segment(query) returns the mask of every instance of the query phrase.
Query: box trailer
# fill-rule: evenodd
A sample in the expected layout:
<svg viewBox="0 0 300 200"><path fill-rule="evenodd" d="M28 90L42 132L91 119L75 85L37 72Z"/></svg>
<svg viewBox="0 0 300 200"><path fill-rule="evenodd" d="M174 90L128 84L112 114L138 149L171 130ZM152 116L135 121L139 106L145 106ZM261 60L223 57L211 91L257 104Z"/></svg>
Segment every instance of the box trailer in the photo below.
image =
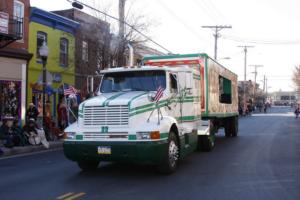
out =
<svg viewBox="0 0 300 200"><path fill-rule="evenodd" d="M172 66L170 67L188 66L198 71L200 74L201 90L201 117L204 121L206 119L210 121L211 130L217 131L220 127L224 127L226 136L236 136L238 129L238 98L237 75L226 68L210 57L206 54L202 53L203 54L185 54L175 55L144 57L143 61L143 65L160 66Z"/></svg>

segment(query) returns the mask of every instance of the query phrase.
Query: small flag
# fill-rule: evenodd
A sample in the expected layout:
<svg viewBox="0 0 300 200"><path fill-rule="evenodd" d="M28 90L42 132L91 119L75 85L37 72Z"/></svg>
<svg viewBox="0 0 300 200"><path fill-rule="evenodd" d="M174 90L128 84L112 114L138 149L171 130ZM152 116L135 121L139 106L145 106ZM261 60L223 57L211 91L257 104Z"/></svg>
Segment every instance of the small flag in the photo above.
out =
<svg viewBox="0 0 300 200"><path fill-rule="evenodd" d="M154 97L154 101L158 102L163 95L164 87L163 89L160 85L157 90L156 95Z"/></svg>
<svg viewBox="0 0 300 200"><path fill-rule="evenodd" d="M76 95L77 91L74 87L70 85L64 84L64 94L65 96L72 95Z"/></svg>

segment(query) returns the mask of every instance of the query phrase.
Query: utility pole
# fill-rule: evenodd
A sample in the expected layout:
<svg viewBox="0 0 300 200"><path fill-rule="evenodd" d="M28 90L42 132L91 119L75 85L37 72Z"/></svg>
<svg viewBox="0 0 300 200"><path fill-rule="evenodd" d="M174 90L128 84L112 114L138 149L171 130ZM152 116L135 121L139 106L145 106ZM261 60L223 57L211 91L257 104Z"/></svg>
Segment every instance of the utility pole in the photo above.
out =
<svg viewBox="0 0 300 200"><path fill-rule="evenodd" d="M253 66L255 69L253 73L254 73L254 81L253 96L255 102L256 92L256 88L257 74L257 68L262 67L264 66L262 65L251 65L249 66Z"/></svg>
<svg viewBox="0 0 300 200"><path fill-rule="evenodd" d="M119 0L119 40L118 57L118 66L120 66L124 65L124 54L125 46L124 42L125 24L125 1L127 0Z"/></svg>
<svg viewBox="0 0 300 200"><path fill-rule="evenodd" d="M218 38L222 35L219 34L219 30L220 31L225 28L232 28L232 26L216 25L214 26L202 26L202 28L208 28L213 29L215 33L212 35L215 37L215 41L214 54L214 59L217 60L217 42Z"/></svg>
<svg viewBox="0 0 300 200"><path fill-rule="evenodd" d="M268 101L268 80L269 79L265 78L266 84L265 82L266 90L266 98Z"/></svg>
<svg viewBox="0 0 300 200"><path fill-rule="evenodd" d="M246 77L247 71L247 49L250 48L255 47L253 46L249 46L246 45L242 46L237 46L244 49L244 76L243 91L243 103L244 113L245 115L246 107L246 87L247 75Z"/></svg>

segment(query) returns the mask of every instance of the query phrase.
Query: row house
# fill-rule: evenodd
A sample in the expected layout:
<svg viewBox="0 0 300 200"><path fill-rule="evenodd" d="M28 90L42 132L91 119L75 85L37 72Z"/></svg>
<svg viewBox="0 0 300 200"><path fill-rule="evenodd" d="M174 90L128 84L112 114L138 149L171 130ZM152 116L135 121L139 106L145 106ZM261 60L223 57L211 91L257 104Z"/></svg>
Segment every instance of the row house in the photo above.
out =
<svg viewBox="0 0 300 200"><path fill-rule="evenodd" d="M102 69L108 67L110 60L110 43L111 39L110 28L110 24L96 17L87 14L79 10L73 8L73 9L55 11L53 12L57 14L78 22L80 23L80 27L77 30L75 36L76 39L75 44L75 87L81 90L81 95L83 97L92 92L96 90L98 86L101 78L97 78L97 72Z"/></svg>
<svg viewBox="0 0 300 200"><path fill-rule="evenodd" d="M50 103L52 111L52 116L56 116L56 106L59 99L63 97L63 84L75 85L75 37L76 31L80 24L77 22L67 18L63 17L52 12L48 12L32 6L31 10L29 28L29 51L33 56L29 63L28 74L28 82L27 90L28 102L33 102L36 106L41 105L42 101L42 71L43 67L41 58L39 54L39 49L45 41L49 49L49 53L46 65L46 81L47 85L46 90L46 101Z"/></svg>
<svg viewBox="0 0 300 200"><path fill-rule="evenodd" d="M26 105L26 84L28 63L32 56L32 54L28 52L29 22L30 8L30 0L0 0L0 121L6 115L10 115L21 121L25 119Z"/></svg>

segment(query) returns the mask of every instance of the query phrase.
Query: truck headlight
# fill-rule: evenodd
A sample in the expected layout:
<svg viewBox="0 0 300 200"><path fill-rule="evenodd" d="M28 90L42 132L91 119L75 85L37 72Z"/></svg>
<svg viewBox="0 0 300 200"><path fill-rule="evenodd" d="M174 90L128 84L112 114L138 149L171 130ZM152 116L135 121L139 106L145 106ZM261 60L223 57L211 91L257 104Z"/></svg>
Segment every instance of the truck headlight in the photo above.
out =
<svg viewBox="0 0 300 200"><path fill-rule="evenodd" d="M152 131L150 132L138 132L136 133L138 141L139 140L156 139L160 139L160 132L158 131Z"/></svg>
<svg viewBox="0 0 300 200"><path fill-rule="evenodd" d="M65 135L65 139L75 139L75 137L76 133L74 132L66 132Z"/></svg>

